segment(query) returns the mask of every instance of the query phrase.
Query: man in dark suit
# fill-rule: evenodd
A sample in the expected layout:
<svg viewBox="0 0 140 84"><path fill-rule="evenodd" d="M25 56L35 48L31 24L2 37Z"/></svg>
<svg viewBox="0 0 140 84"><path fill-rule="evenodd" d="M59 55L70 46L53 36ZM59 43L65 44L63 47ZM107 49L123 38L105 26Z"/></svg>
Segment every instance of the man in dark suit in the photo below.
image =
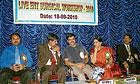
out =
<svg viewBox="0 0 140 84"><path fill-rule="evenodd" d="M43 84L49 84L49 82L48 82L51 75L55 75L54 74L58 76L58 82L60 83L64 83L65 77L65 70L64 70L62 61L60 53L60 47L58 45L58 36L54 34L53 35L52 33L48 35L48 42L45 44L39 45L38 50L38 65L41 70L41 75Z"/></svg>
<svg viewBox="0 0 140 84"><path fill-rule="evenodd" d="M131 45L132 37L131 35L127 33L127 34L124 35L123 40L123 44L118 45L116 50L117 60L119 63L121 68L124 70L128 69L131 73L135 73L139 72L138 69L139 69L139 65L138 65L140 62L139 57L139 53L137 49Z"/></svg>

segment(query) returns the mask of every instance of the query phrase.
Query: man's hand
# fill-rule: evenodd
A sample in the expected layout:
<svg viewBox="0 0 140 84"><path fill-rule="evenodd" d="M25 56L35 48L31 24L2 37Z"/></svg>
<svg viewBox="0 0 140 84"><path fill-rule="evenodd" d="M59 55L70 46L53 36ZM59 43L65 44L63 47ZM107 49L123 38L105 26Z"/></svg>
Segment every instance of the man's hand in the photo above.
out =
<svg viewBox="0 0 140 84"><path fill-rule="evenodd" d="M68 58L63 59L65 60L65 64L68 66L74 66L75 64L69 61Z"/></svg>
<svg viewBox="0 0 140 84"><path fill-rule="evenodd" d="M82 63L78 63L76 64L75 64L78 68L83 69L83 67L86 65Z"/></svg>
<svg viewBox="0 0 140 84"><path fill-rule="evenodd" d="M60 48L57 44L53 49L55 51L59 53L60 52Z"/></svg>
<svg viewBox="0 0 140 84"><path fill-rule="evenodd" d="M11 69L16 72L24 69L25 67L25 65L21 64L15 64L11 66Z"/></svg>
<svg viewBox="0 0 140 84"><path fill-rule="evenodd" d="M88 54L86 54L85 57L84 61L85 59L85 63L88 63L89 59L88 58Z"/></svg>
<svg viewBox="0 0 140 84"><path fill-rule="evenodd" d="M128 68L129 66L127 62L125 61L124 60L123 64L125 68Z"/></svg>
<svg viewBox="0 0 140 84"><path fill-rule="evenodd" d="M79 68L80 69L84 69L82 68L86 65L83 63L73 63L71 62L67 59L65 59L65 63L68 67L75 66Z"/></svg>

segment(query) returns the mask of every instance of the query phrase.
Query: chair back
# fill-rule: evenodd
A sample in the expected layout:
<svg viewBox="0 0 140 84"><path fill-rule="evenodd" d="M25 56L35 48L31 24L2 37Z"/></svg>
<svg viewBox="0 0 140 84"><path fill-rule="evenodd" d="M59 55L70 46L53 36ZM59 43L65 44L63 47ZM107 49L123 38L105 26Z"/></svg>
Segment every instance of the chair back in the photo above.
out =
<svg viewBox="0 0 140 84"><path fill-rule="evenodd" d="M21 80L20 76L15 76L13 77L12 78L12 83L15 84L21 84Z"/></svg>
<svg viewBox="0 0 140 84"><path fill-rule="evenodd" d="M58 84L58 75L54 74L52 75L50 75L49 84Z"/></svg>

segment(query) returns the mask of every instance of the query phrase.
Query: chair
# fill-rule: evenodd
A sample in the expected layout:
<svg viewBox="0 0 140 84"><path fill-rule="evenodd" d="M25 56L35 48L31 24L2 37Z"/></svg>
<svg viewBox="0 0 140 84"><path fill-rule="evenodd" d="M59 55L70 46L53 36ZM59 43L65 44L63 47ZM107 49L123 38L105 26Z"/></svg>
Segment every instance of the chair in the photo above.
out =
<svg viewBox="0 0 140 84"><path fill-rule="evenodd" d="M75 75L72 68L67 66L67 68L68 68L66 72L67 72L67 78L68 80L66 81L78 81L78 76ZM84 74L87 81L89 79L87 75L85 74Z"/></svg>
<svg viewBox="0 0 140 84"><path fill-rule="evenodd" d="M57 84L58 80L58 76L55 74L51 74L53 75L50 75L49 83L52 84Z"/></svg>
<svg viewBox="0 0 140 84"><path fill-rule="evenodd" d="M20 76L15 76L11 78L10 83L15 84L21 84L21 80Z"/></svg>
<svg viewBox="0 0 140 84"><path fill-rule="evenodd" d="M41 84L40 81L41 83L40 72L40 71L38 67L35 67L35 69L33 69L33 76L31 82L30 80L31 83L29 84Z"/></svg>
<svg viewBox="0 0 140 84"><path fill-rule="evenodd" d="M25 83L29 84L33 84L31 82L33 79L33 70L30 68L26 68L25 73L23 72L19 72L22 73L26 76L24 77L27 77L27 82ZM14 84L22 84L23 80L22 81L22 77L23 76L19 75L20 76L16 75L14 76L9 80ZM24 82L25 82L25 81L24 80Z"/></svg>
<svg viewBox="0 0 140 84"><path fill-rule="evenodd" d="M78 77L75 75L74 74L72 68L70 68L65 72L67 72L66 75L66 81L78 81Z"/></svg>

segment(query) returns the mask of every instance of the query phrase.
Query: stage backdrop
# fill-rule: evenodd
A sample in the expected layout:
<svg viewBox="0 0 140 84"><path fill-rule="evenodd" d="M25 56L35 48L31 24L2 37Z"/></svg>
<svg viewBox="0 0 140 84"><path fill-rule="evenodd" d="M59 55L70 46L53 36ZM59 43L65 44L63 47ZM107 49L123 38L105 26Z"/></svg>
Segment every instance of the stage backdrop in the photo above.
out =
<svg viewBox="0 0 140 84"><path fill-rule="evenodd" d="M84 25L97 25L98 21L98 15L97 8L98 8L97 4L97 0L42 0L13 0L13 5L14 19L14 23L17 24L65 24L63 25L67 24Z"/></svg>
<svg viewBox="0 0 140 84"><path fill-rule="evenodd" d="M21 34L22 38L22 43L29 49L32 54L32 57L34 61L34 66L36 65L37 61L37 45L45 42L47 34L49 33L53 33L57 34L60 38L59 43L62 49L62 53L64 48L67 45L65 36L68 31L77 35L77 42L83 44L88 51L92 46L93 39L94 35L98 35L102 37L104 42L111 47L115 48L116 45L120 43L122 43L122 36L127 32L129 32L133 37L133 45L139 49L140 51L140 0L98 0L98 8L99 22L97 26L89 26L71 25L58 25L40 24L36 25L30 24L14 24L13 19L13 0L0 0L0 55L3 50L6 47L10 45L10 42L9 35L15 32L19 32Z"/></svg>

